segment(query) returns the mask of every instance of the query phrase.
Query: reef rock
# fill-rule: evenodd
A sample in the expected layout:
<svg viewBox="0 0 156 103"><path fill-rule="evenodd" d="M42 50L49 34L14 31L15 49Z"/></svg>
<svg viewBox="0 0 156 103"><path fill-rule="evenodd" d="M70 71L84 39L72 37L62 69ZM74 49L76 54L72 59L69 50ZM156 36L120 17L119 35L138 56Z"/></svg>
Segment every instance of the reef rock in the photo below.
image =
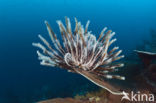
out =
<svg viewBox="0 0 156 103"><path fill-rule="evenodd" d="M39 102L37 103L90 103L88 102L84 102L80 100L76 100L71 98L55 98L57 99L52 99Z"/></svg>
<svg viewBox="0 0 156 103"><path fill-rule="evenodd" d="M104 96L100 97L94 97L83 99L68 98L56 98L48 100L37 102L38 103L126 103L130 102L126 100L121 101L121 97L123 96L114 95L111 94L107 95L107 98L102 97Z"/></svg>
<svg viewBox="0 0 156 103"><path fill-rule="evenodd" d="M143 51L134 50L136 53L137 51L137 53L141 59L145 66L146 67L148 67L154 59L155 61L156 59L156 53L149 52Z"/></svg>
<svg viewBox="0 0 156 103"><path fill-rule="evenodd" d="M149 79L153 81L156 81L156 64L152 64L148 67L148 71L147 74Z"/></svg>

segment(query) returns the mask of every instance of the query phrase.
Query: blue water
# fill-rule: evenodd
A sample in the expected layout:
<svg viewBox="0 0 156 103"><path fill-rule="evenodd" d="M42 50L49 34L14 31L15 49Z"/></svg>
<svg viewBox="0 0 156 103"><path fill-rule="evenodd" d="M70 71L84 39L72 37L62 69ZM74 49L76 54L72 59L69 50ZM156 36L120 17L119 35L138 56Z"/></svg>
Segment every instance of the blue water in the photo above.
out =
<svg viewBox="0 0 156 103"><path fill-rule="evenodd" d="M36 48L32 47L32 42L36 41L37 43L39 40L37 37L38 34L41 34L49 40L44 22L45 19L50 23L55 32L59 35L59 30L55 20L62 20L63 22L65 16L70 17L73 24L75 16L84 25L89 18L91 22L89 30L92 30L95 35L98 35L105 26L106 26L116 32L116 36L118 40L117 43L124 52L124 54L130 53L138 44L142 43L142 40L149 38L149 34L151 28L156 30L156 0L0 0L0 103L29 103L50 98L59 97L66 97L75 95L77 93L82 93L89 89L93 90L97 88L96 86L88 81L84 78L76 74L69 73L65 71L58 68L52 68L41 66L39 64L36 53Z"/></svg>

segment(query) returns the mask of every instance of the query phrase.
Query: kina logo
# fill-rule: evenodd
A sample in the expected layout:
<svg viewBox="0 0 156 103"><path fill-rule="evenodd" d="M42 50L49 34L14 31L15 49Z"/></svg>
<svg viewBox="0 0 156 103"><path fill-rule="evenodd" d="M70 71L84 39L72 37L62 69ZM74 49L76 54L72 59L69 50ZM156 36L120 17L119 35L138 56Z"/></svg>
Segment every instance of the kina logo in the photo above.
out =
<svg viewBox="0 0 156 103"><path fill-rule="evenodd" d="M121 101L124 99L129 100L130 102L129 94L123 91L123 98L122 96Z"/></svg>
<svg viewBox="0 0 156 103"><path fill-rule="evenodd" d="M142 93L139 91L135 93L136 92L131 91L131 93L126 93L124 90L123 93L123 98L122 96L121 101L124 100L133 101L137 101L141 102L139 101L143 102L147 101L145 102L154 102L155 99L154 94L151 94L147 93L149 94Z"/></svg>

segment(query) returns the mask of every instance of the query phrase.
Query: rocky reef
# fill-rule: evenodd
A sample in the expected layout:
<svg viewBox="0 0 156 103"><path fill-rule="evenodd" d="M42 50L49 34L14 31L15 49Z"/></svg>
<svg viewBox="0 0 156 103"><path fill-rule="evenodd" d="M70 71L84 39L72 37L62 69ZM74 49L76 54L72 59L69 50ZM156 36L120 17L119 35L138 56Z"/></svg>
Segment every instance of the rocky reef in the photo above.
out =
<svg viewBox="0 0 156 103"><path fill-rule="evenodd" d="M121 100L122 96L120 95L114 95L110 93L103 89L100 90L95 92L90 92L85 95L78 95L73 98L59 98L51 99L43 101L36 102L39 103L136 103L136 102L137 101L131 101L124 99L125 100ZM147 94L147 95L151 93L151 92L145 90L140 92L143 94ZM144 101L138 102L137 103L144 103L142 102L146 103L146 100L142 100ZM128 93L130 93L129 91Z"/></svg>

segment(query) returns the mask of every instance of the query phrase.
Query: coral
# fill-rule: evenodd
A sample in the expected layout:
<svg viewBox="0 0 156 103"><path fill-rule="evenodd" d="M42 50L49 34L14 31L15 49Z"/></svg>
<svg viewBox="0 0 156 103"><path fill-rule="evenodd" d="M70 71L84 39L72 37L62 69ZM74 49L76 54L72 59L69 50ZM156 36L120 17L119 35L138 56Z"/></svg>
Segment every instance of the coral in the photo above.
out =
<svg viewBox="0 0 156 103"><path fill-rule="evenodd" d="M88 28L90 21L88 21L84 29L83 26L80 21L79 23L75 17L75 23L76 23L74 32L72 32L71 26L70 19L66 17L65 22L66 20L66 28L61 21L57 21L59 27L63 42L63 44L59 41L56 35L46 20L45 23L54 47L47 42L46 39L39 35L39 37L44 44L45 45L43 45L39 43L33 43L33 46L35 46L39 48L44 52L42 53L38 51L37 50L38 57L39 55L39 60L41 60L41 65L51 66L54 67L58 67L66 69L70 72L74 72L79 74L83 76L92 82L114 94L122 95L121 94L123 93L120 92L115 88L104 80L103 78L108 79L118 79L123 80L126 78L125 77L118 75L112 75L108 73L113 72L117 70L116 68L125 66L121 63L118 63L114 62L124 57L123 55L119 56L122 51L123 50L118 51L119 47L115 47L112 49L109 48L111 45L113 43L117 40L111 38L116 34L110 30L109 29L106 33L107 28L105 27L101 32L98 39L90 32L92 31L88 31Z"/></svg>
<svg viewBox="0 0 156 103"><path fill-rule="evenodd" d="M122 96L120 95L113 95L111 94L107 91L103 89L100 89L100 90L93 92L88 92L87 94L83 95L77 95L73 98L56 98L48 100L37 102L38 103L129 103L129 101L124 101L126 100L121 101Z"/></svg>
<svg viewBox="0 0 156 103"><path fill-rule="evenodd" d="M147 67L148 67L154 59L155 61L156 59L156 53L149 52L143 51L134 50L136 53L137 51L137 53L144 64L146 68Z"/></svg>
<svg viewBox="0 0 156 103"><path fill-rule="evenodd" d="M89 92L84 95L77 95L73 98L83 100L90 98L91 99L95 98L93 99L95 99L99 97L101 97L105 99L105 97L106 99L109 94L109 92L104 89L100 89L100 90L92 92Z"/></svg>
<svg viewBox="0 0 156 103"><path fill-rule="evenodd" d="M101 89L101 90L95 92L87 93L86 95L82 96L78 96L78 99L77 97L73 98L56 98L43 101L37 102L38 103L147 103L146 99L145 99L142 101L141 102L137 101L128 101L130 100L125 99L121 101L122 97L121 95L113 95L108 92ZM143 94L147 94L147 95L151 94L151 92L147 90L140 90L140 95ZM132 91L128 91L126 92L130 94L131 92ZM154 102L149 102L152 103L156 103ZM88 95L89 93L89 97Z"/></svg>

